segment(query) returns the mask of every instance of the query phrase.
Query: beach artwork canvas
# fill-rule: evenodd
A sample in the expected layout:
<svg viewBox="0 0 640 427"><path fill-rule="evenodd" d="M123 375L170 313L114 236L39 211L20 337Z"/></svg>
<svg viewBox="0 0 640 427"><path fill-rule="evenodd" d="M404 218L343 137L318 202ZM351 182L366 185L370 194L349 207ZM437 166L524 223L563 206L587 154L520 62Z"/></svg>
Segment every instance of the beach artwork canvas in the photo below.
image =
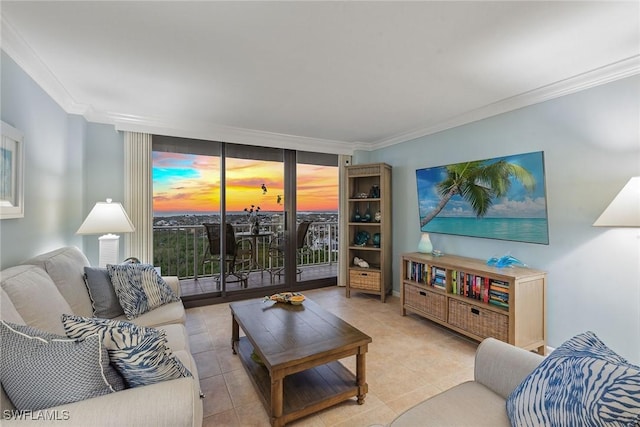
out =
<svg viewBox="0 0 640 427"><path fill-rule="evenodd" d="M541 151L420 169L416 170L420 225L421 232L449 234L541 244L549 244L545 177L544 168L544 153Z"/></svg>
<svg viewBox="0 0 640 427"><path fill-rule="evenodd" d="M14 172L14 161L13 150L4 147L0 147L0 201L5 201L13 204L14 198L14 182L13 178Z"/></svg>

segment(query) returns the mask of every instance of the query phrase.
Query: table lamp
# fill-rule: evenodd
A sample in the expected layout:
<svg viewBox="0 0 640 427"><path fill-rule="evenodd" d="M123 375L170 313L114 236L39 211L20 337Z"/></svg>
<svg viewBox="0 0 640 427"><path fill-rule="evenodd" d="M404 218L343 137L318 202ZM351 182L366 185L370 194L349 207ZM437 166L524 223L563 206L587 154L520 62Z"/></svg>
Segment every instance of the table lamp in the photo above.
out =
<svg viewBox="0 0 640 427"><path fill-rule="evenodd" d="M594 222L593 226L610 227L640 227L640 176L636 177L632 177L607 207L597 220Z"/></svg>
<svg viewBox="0 0 640 427"><path fill-rule="evenodd" d="M113 203L111 199L106 199L106 202L97 202L76 233L82 235L101 234L106 233L99 238L99 267L106 267L107 264L117 264L119 261L119 236L111 233L123 233L134 232L135 228L126 213L123 207L120 203Z"/></svg>

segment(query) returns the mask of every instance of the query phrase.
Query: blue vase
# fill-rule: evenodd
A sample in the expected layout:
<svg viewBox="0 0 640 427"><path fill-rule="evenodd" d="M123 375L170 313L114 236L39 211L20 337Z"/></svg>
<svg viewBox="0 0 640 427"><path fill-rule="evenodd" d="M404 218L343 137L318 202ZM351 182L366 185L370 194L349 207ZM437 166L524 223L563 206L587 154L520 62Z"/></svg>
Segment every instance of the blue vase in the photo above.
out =
<svg viewBox="0 0 640 427"><path fill-rule="evenodd" d="M381 238L381 237L380 233L375 233L372 239L374 247L380 248Z"/></svg>
<svg viewBox="0 0 640 427"><path fill-rule="evenodd" d="M355 207L355 212L352 219L353 222L359 222L361 221L361 217L358 206Z"/></svg>
<svg viewBox="0 0 640 427"><path fill-rule="evenodd" d="M369 204L367 204L367 208L364 214L361 219L362 222L371 222L372 217Z"/></svg>

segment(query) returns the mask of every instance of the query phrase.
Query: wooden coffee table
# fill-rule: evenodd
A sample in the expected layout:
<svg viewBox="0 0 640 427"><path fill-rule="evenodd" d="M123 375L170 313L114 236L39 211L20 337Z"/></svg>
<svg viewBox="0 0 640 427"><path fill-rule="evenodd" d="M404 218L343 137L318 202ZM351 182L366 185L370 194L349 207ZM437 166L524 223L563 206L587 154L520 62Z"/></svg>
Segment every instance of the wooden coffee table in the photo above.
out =
<svg viewBox="0 0 640 427"><path fill-rule="evenodd" d="M232 349L237 353L254 384L270 416L272 426L282 426L286 423L331 406L356 396L358 404L363 404L367 392L365 356L372 338L307 299L299 306L256 299L231 303L232 323ZM356 355L356 372L355 376L337 360ZM253 351L260 357L262 364L256 362L250 357ZM240 327L247 336L240 337Z"/></svg>

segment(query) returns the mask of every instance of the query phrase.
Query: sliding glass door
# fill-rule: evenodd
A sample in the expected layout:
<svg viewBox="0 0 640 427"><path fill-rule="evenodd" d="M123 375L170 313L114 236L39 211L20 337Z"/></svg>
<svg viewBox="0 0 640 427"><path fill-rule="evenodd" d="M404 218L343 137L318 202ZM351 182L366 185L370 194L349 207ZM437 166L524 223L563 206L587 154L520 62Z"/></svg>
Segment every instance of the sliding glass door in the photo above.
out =
<svg viewBox="0 0 640 427"><path fill-rule="evenodd" d="M338 160L336 155L297 151L295 181L296 203L295 207L297 224L296 229L296 275L298 283L303 283L316 280L324 280L337 277L338 267L338 207L339 195Z"/></svg>
<svg viewBox="0 0 640 427"><path fill-rule="evenodd" d="M224 271L226 266L221 262L219 240L212 233L220 233L223 222L220 209L224 188L221 184L221 168L224 158L222 154L223 144L217 142L159 136L153 136L153 206L154 222L153 231L154 265L160 267L163 275L175 275L180 279L182 295L188 296L224 292ZM207 229L206 224L217 225Z"/></svg>
<svg viewBox="0 0 640 427"><path fill-rule="evenodd" d="M335 281L337 276L338 206L338 179L337 156L280 149L159 136L153 137L154 228L154 262L165 275L177 275L180 279L183 297L189 299L235 298L241 294L264 296L279 291L300 289L318 282Z"/></svg>
<svg viewBox="0 0 640 427"><path fill-rule="evenodd" d="M226 222L231 223L236 231L236 241L239 252L236 256L240 256L243 262L238 265L246 274L248 279L245 288L265 287L282 283L285 274L283 253L286 249L283 237L285 228L284 150L278 149L225 144L225 180Z"/></svg>

